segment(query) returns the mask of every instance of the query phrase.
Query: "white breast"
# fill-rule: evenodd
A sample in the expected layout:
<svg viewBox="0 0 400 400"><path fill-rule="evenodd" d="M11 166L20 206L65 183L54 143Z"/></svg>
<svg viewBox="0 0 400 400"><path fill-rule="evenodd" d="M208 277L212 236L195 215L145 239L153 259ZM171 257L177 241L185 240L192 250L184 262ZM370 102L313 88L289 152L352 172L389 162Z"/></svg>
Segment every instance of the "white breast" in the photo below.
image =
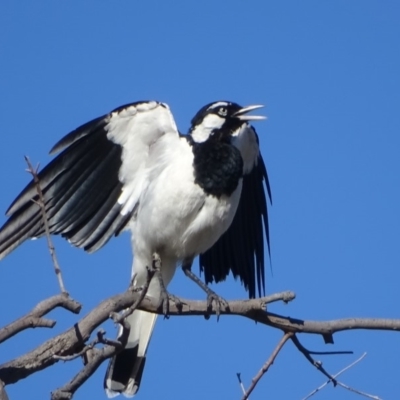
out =
<svg viewBox="0 0 400 400"><path fill-rule="evenodd" d="M182 138L179 143L171 148L167 137L159 141L152 150L151 163L148 168L148 186L141 197L136 220L132 225L134 251L143 254L156 251L168 258L174 258L178 261L188 257L192 257L206 250L214 244L231 223L235 214L241 191L241 181L235 192L229 197L224 196L217 198L205 194L200 186L194 183L192 150L186 139Z"/></svg>
<svg viewBox="0 0 400 400"><path fill-rule="evenodd" d="M241 180L238 186L234 193L230 197L224 196L218 198L208 195L205 198L204 204L197 214L195 218L183 234L182 239L186 255L196 255L204 252L211 247L228 228L231 224L236 211L240 196L242 184Z"/></svg>

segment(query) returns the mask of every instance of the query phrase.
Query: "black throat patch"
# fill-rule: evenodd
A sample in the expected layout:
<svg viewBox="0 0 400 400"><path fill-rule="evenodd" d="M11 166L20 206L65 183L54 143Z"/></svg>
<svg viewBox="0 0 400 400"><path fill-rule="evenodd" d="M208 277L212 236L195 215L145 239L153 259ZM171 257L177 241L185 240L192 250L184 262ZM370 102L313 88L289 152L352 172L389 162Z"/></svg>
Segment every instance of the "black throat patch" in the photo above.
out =
<svg viewBox="0 0 400 400"><path fill-rule="evenodd" d="M195 182L208 194L215 196L219 198L223 195L230 196L238 186L239 180L243 175L243 161L240 152L236 147L225 141L216 140L211 138L205 142L197 143L192 140L188 136L188 142L192 145L194 156L193 167L194 165Z"/></svg>

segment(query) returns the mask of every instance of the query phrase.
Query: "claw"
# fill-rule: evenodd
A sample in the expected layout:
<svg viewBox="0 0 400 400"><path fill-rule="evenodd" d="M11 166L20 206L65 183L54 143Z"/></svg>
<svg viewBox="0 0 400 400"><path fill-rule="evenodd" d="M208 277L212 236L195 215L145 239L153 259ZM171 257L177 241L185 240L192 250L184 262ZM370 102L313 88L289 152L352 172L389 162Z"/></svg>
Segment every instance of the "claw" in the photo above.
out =
<svg viewBox="0 0 400 400"><path fill-rule="evenodd" d="M174 302L175 306L179 309L177 310L181 310L183 306L183 302L176 296L172 294L169 294L169 300L173 302Z"/></svg>
<svg viewBox="0 0 400 400"><path fill-rule="evenodd" d="M175 296L168 293L165 287L162 276L161 271L161 260L160 256L156 253L154 253L153 256L152 268L154 269L157 280L158 278L160 289L160 296L159 301L158 308L162 307L162 311L165 319L169 319L169 302L172 301L175 303L178 309L182 307L182 302Z"/></svg>
<svg viewBox="0 0 400 400"><path fill-rule="evenodd" d="M169 316L169 304L168 293L164 290L162 290L160 294L159 302L158 304L158 308L162 307L162 312L164 316L164 318L168 318Z"/></svg>
<svg viewBox="0 0 400 400"><path fill-rule="evenodd" d="M160 294L160 298L159 302L158 307L162 307L162 311L165 319L169 319L169 303L170 301L174 302L177 308L180 309L182 308L183 304L179 298L169 293L165 290L162 290Z"/></svg>
<svg viewBox="0 0 400 400"><path fill-rule="evenodd" d="M227 301L218 295L213 291L204 283L191 271L192 259L190 259L183 263L182 266L183 271L187 277L188 277L193 281L199 286L207 293L207 310L210 311L212 310L212 303L215 302L215 306L217 318L218 322L221 310L222 305L226 310L229 310L229 305ZM206 313L205 318L208 319L210 318L210 315Z"/></svg>
<svg viewBox="0 0 400 400"><path fill-rule="evenodd" d="M229 305L227 301L223 298L218 295L213 291L210 288L207 294L207 309L211 311L212 310L213 302L215 303L215 307L217 319L218 322L220 320L219 319L222 307L226 310L230 309L229 308Z"/></svg>

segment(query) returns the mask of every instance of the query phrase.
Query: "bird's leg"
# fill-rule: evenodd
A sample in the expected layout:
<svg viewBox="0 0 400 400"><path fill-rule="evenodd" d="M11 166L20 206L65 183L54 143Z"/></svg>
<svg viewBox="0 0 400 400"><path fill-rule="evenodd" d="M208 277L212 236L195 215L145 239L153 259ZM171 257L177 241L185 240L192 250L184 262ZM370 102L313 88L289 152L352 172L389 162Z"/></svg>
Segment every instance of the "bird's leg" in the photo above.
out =
<svg viewBox="0 0 400 400"><path fill-rule="evenodd" d="M162 262L161 258L158 253L153 253L152 268L153 268L155 277L158 279L160 291L160 298L159 302L158 307L162 307L163 314L165 318L169 318L169 300L173 301L178 309L182 308L182 304L180 300L175 296L169 293L166 289L163 280L161 270Z"/></svg>
<svg viewBox="0 0 400 400"><path fill-rule="evenodd" d="M182 269L185 275L197 284L202 290L206 292L207 296L207 310L211 310L213 301L215 302L216 310L217 317L219 318L220 312L222 307L229 310L229 305L227 301L223 298L218 295L212 290L195 274L191 270L193 259L185 260L182 264Z"/></svg>

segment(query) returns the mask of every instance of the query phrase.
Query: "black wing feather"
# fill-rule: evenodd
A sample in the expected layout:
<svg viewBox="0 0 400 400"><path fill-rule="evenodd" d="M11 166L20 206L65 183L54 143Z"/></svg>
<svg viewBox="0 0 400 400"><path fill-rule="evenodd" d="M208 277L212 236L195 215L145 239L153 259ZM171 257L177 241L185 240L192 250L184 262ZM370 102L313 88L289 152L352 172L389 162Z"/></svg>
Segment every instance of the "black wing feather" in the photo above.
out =
<svg viewBox="0 0 400 400"><path fill-rule="evenodd" d="M117 176L121 165L122 148L108 139L105 127L110 119L107 115L86 123L63 138L52 149L51 153L63 151L47 165L38 175L44 199L50 231L54 234L60 234L70 240L72 244L90 251L95 251L104 245L114 234L118 234L128 222L131 215L120 215L121 206L117 202L123 187ZM9 218L0 230L0 260L26 239L44 235L44 228L40 209L36 203L38 196L35 184L32 180L11 205L7 212Z"/></svg>
<svg viewBox="0 0 400 400"><path fill-rule="evenodd" d="M257 162L252 171L243 177L243 184L241 196L236 214L230 227L210 249L200 256L200 268L204 275L206 283L224 281L231 271L235 279L239 277L248 292L250 298L255 298L256 290L261 297L265 291L264 248L264 238L265 236L270 256L270 242L266 193L271 201L271 191L267 171L263 160L260 154Z"/></svg>

